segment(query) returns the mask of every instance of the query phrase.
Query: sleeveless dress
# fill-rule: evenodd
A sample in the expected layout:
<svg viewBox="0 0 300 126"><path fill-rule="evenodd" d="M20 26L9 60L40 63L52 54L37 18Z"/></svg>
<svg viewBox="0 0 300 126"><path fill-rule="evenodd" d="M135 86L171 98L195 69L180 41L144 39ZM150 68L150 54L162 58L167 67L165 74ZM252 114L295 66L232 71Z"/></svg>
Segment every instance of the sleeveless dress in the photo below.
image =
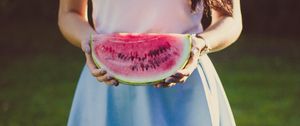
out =
<svg viewBox="0 0 300 126"><path fill-rule="evenodd" d="M202 55L199 60L197 68L184 84L178 84L170 88L155 88L152 86L130 86L122 84L116 87L107 85L97 81L90 73L86 65L84 67L79 80L73 101L71 110L68 122L68 126L235 126L234 118L222 85L217 73L212 63L207 55ZM159 33L198 33L203 31L201 23L203 8L202 3L199 3L195 13L191 13L188 0L93 0L93 19L96 31L100 33L129 32L142 33L148 33L152 32Z"/></svg>

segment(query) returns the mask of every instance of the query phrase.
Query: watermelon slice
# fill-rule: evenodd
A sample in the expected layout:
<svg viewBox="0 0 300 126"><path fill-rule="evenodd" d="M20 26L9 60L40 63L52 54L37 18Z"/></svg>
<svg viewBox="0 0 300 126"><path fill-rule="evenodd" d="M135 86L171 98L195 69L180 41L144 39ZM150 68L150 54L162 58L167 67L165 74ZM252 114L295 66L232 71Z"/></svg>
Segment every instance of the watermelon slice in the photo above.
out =
<svg viewBox="0 0 300 126"><path fill-rule="evenodd" d="M167 34L145 33L115 33L113 34L99 34L91 36L91 44L92 56L94 61L97 66L103 68L115 78L120 82L124 84L135 85L143 85L152 84L161 81L166 78L174 74L178 70L184 67L189 57L191 48L191 36L188 34Z"/></svg>

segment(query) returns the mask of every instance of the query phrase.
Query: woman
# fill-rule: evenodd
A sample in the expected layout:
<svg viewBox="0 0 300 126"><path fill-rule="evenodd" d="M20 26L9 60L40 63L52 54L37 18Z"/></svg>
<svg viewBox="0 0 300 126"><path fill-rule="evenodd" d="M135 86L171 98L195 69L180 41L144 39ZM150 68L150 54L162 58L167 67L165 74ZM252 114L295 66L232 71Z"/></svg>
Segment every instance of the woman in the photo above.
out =
<svg viewBox="0 0 300 126"><path fill-rule="evenodd" d="M93 0L93 20L95 28L92 28L87 21L87 0L60 0L59 17L59 26L63 34L68 41L74 45L81 48L85 52L86 60L86 65L83 70L78 84L69 118L68 122L68 126L167 126L234 126L235 124L229 104L223 88L218 76L213 66L206 53L210 52L214 52L225 48L234 42L240 35L242 28L242 24L239 0L141 0ZM166 78L164 82L158 83L153 86L128 86L122 84L118 86L118 81L103 69L97 68L91 59L90 50L88 43L90 34L113 33L117 32L154 33L182 33L196 34L193 38L193 49L187 66L170 77ZM210 9L212 21L209 27L203 31L200 21L205 9L206 11Z"/></svg>

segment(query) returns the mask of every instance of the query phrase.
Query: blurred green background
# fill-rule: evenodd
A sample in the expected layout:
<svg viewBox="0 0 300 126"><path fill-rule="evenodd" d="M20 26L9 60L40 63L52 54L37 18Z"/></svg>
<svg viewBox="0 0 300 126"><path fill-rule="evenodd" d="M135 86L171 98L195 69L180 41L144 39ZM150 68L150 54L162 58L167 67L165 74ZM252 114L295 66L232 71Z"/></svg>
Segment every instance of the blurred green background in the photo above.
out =
<svg viewBox="0 0 300 126"><path fill-rule="evenodd" d="M84 63L84 58L80 49L74 47L65 40L60 33L57 24L57 15L58 1L50 0L28 0L24 1L16 0L0 0L0 55L1 59L0 66L0 126L61 126L66 125L68 114L70 110L71 104L77 81ZM299 27L300 19L299 9L300 5L300 1L296 0L283 1L281 0L265 0L261 1L247 0L241 0L244 23L243 33L238 41L226 49L217 53L209 54L212 59L222 81L232 107L235 117L238 126L300 126L300 112L299 108L300 87L300 53L299 49L300 45Z"/></svg>

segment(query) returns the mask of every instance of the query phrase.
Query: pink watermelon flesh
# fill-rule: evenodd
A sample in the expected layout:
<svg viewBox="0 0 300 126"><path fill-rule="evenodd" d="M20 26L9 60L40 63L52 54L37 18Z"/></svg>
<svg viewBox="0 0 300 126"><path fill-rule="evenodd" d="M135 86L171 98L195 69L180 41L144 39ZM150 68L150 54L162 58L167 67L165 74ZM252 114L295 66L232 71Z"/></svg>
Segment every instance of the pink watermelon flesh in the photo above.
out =
<svg viewBox="0 0 300 126"><path fill-rule="evenodd" d="M146 84L158 81L170 76L179 69L183 67L185 63L189 56L189 52L190 46L189 37L187 36L176 34L126 34L103 34L97 35L93 37L92 47L93 57L96 64L100 67L102 67L123 83L132 84Z"/></svg>

